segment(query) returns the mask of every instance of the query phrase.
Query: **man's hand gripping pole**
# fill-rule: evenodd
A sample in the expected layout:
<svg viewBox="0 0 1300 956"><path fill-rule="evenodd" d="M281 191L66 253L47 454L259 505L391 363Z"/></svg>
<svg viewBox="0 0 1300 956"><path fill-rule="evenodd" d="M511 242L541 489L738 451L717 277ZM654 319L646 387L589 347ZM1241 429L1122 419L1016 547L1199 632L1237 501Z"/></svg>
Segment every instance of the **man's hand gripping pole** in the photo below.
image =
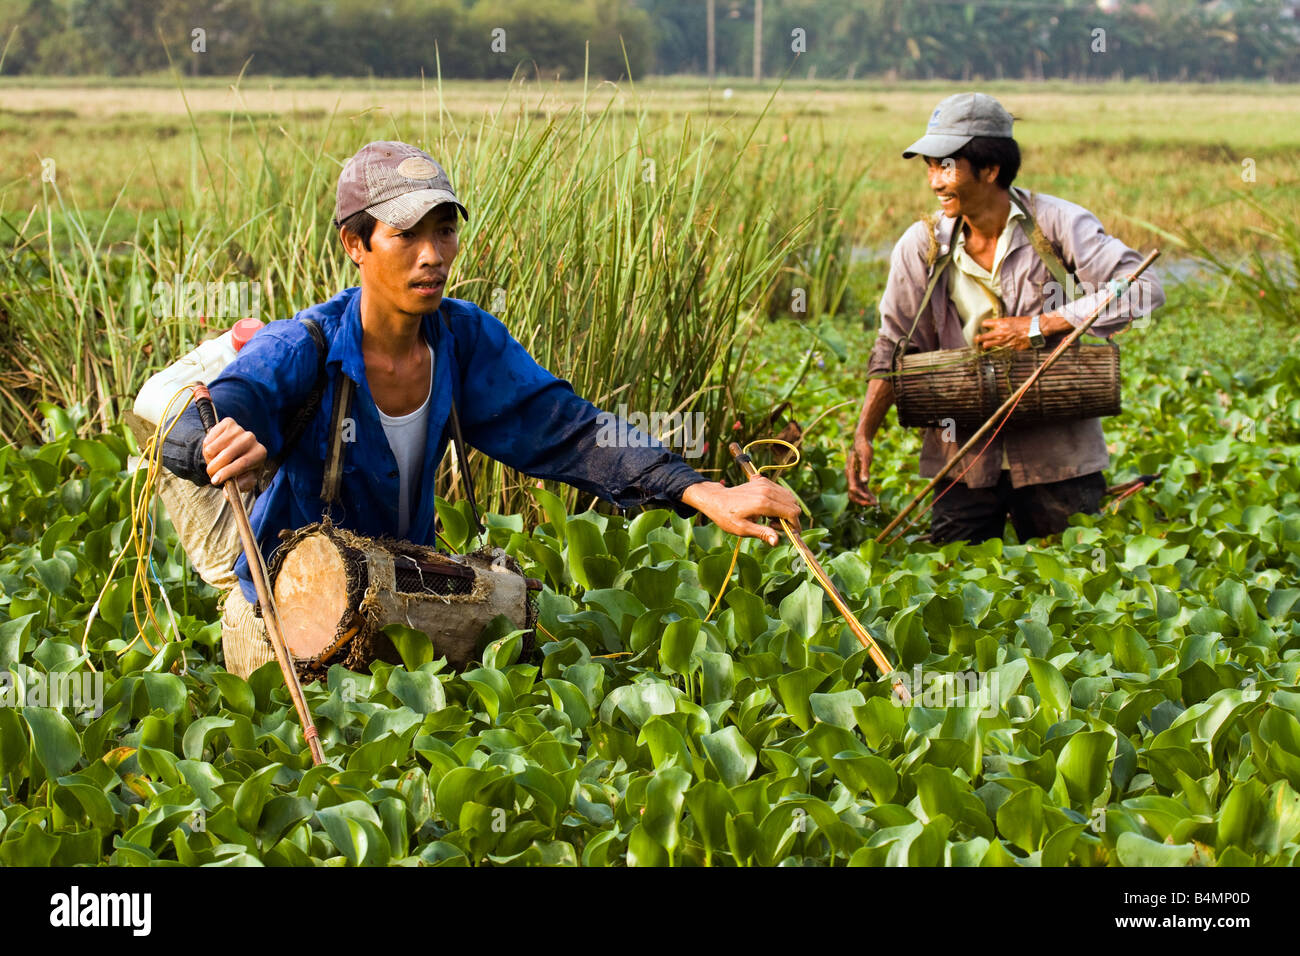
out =
<svg viewBox="0 0 1300 956"><path fill-rule="evenodd" d="M226 498L235 517L245 555L257 594L268 635L302 726L314 765L324 763L322 746L280 626L280 621L260 549L253 533L240 495L234 481L228 479L222 485ZM193 387L196 405L206 433L216 426L217 418L207 386L196 383Z"/></svg>

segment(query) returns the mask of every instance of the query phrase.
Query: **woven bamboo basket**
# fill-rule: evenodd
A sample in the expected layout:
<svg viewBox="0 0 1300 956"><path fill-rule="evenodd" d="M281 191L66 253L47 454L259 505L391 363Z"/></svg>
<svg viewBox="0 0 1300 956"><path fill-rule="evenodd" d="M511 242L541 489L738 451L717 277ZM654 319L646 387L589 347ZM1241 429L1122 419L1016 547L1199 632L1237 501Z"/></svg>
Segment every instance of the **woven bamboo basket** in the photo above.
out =
<svg viewBox="0 0 1300 956"><path fill-rule="evenodd" d="M984 423L1046 358L1049 348L986 353L966 348L907 354L900 361L893 383L900 424L906 427L944 427L951 421L961 428L975 428ZM1011 423L1022 424L1111 416L1121 413L1119 348L1112 344L1077 344L1067 349L1024 395L1011 416Z"/></svg>

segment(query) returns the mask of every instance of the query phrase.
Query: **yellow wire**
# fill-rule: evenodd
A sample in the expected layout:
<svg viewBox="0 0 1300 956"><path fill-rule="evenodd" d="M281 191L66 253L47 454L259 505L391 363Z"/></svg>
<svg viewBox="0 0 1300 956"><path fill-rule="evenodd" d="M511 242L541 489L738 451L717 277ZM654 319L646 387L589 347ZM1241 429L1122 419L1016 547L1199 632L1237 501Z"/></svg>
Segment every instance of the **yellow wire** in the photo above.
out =
<svg viewBox="0 0 1300 956"><path fill-rule="evenodd" d="M150 596L151 589L148 573L149 561L156 533L156 523L149 523L149 514L161 469L160 448L193 398L192 386L186 385L173 394L166 406L154 431L142 449L142 459L147 467L134 469L131 479L129 535L108 573L107 578L88 616L81 646L83 653L88 653L89 632L104 597L123 558L132 550L136 558L132 579L131 603L133 617L138 633L127 646L116 653L120 657L124 655L141 639L152 653L158 652L146 635L146 624L151 624L165 644L168 636L154 613ZM166 593L159 589L174 630L178 632L179 628ZM189 394L175 415L171 417L171 409L181 395ZM140 600L143 594L145 619L141 621ZM162 423L172 419L164 431ZM144 471L143 485L139 482Z"/></svg>
<svg viewBox="0 0 1300 956"><path fill-rule="evenodd" d="M773 444L783 446L795 454L794 460L784 463L772 463L755 469L761 474L768 470L793 468L801 462L801 455L798 447L782 439L774 438L765 438L752 441L744 446L742 450L744 454L748 454L751 447L762 444ZM736 566L742 541L738 535L730 564L718 593L704 620L706 622L710 620L714 612L718 607L730 582L731 576Z"/></svg>

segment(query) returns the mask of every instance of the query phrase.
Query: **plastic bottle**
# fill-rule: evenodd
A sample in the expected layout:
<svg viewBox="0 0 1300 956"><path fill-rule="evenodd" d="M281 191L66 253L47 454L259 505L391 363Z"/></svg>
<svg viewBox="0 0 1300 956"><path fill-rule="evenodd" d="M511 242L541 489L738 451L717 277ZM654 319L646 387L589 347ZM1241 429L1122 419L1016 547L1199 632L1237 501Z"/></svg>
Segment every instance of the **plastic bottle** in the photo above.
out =
<svg viewBox="0 0 1300 956"><path fill-rule="evenodd" d="M195 382L210 383L236 356L238 351L264 323L254 318L240 319L232 328L216 338L202 342L193 350L180 359L151 377L142 388L134 405L134 413L153 426L158 423L174 395L185 385ZM183 403L183 397L173 404L173 414Z"/></svg>

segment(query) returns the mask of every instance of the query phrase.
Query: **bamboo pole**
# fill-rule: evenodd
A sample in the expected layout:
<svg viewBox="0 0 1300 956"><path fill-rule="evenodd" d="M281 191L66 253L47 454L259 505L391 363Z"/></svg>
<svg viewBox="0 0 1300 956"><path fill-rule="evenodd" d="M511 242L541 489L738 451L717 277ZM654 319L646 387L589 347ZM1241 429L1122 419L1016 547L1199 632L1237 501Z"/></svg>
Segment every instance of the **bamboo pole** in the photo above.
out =
<svg viewBox="0 0 1300 956"><path fill-rule="evenodd" d="M855 636L863 645L883 677L895 672L879 646L853 614L797 530L785 518L778 518L779 523L792 544L803 558ZM750 458L737 443L731 442L728 448L750 481L761 475ZM896 677L892 683L892 687L902 703L910 703L913 698L901 678Z"/></svg>
<svg viewBox="0 0 1300 956"><path fill-rule="evenodd" d="M1120 280L1112 280L1108 296L1083 323L1074 329L1045 359L951 458L928 483L899 513L874 540L878 543L884 541L973 447L990 432L1003 416L1016 406L1023 396L1064 351L1088 330L1107 307L1128 289L1135 280L1153 263L1160 253L1158 249L1148 254L1132 273Z"/></svg>
<svg viewBox="0 0 1300 956"><path fill-rule="evenodd" d="M252 579L263 613L263 619L275 654L302 726L314 766L324 762L318 731L314 724L285 640L260 550L250 524L235 482L227 480L223 485L223 490L235 518ZM207 387L197 383L193 389L199 413L206 432L216 425L216 414Z"/></svg>

